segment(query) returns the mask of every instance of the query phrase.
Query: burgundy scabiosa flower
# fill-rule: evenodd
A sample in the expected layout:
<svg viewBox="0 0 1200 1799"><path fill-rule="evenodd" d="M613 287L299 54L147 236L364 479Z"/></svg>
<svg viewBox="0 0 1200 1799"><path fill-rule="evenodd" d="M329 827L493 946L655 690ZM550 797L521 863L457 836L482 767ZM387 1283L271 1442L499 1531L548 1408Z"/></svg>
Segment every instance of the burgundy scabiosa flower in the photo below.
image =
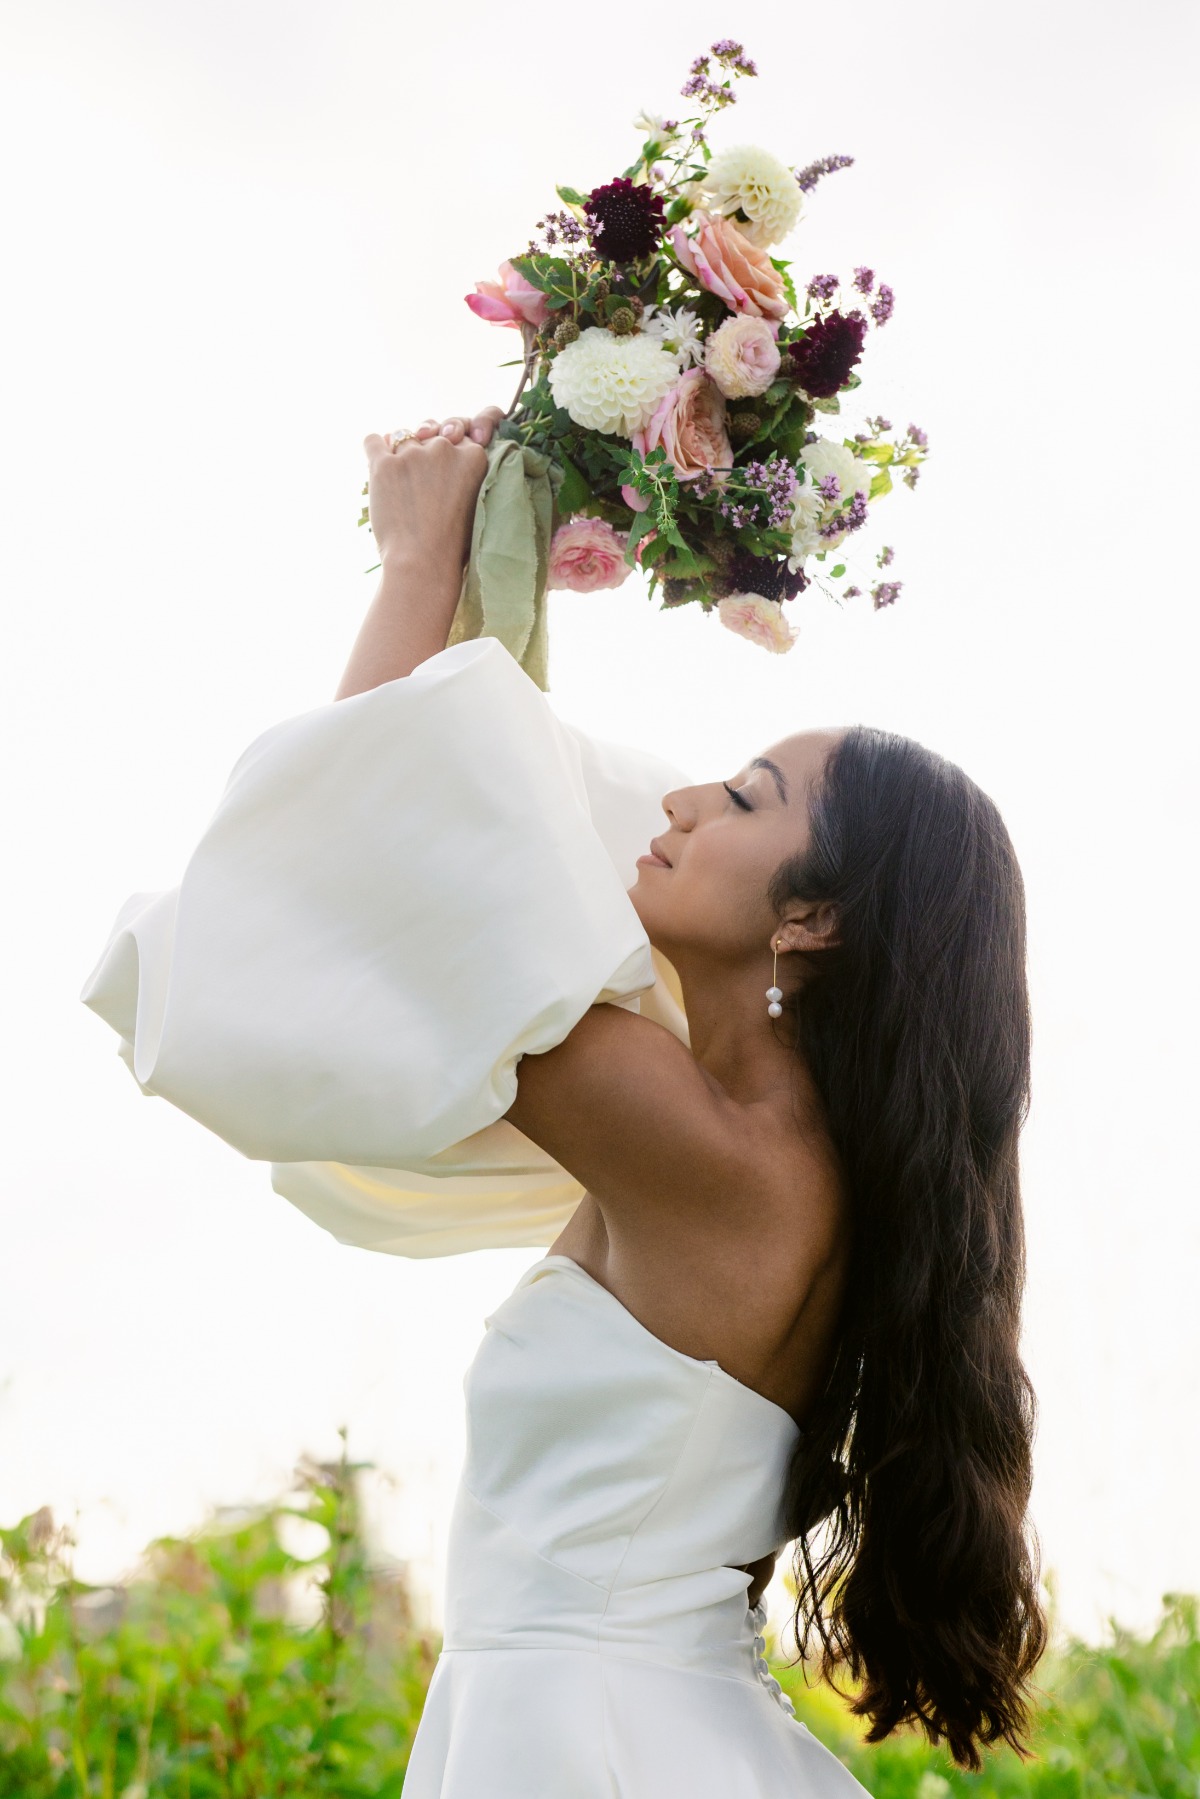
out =
<svg viewBox="0 0 1200 1799"><path fill-rule="evenodd" d="M806 392L815 398L832 398L846 382L861 354L867 327L865 318L857 312L846 316L836 310L815 321L807 328L805 337L788 345L784 358L784 372Z"/></svg>
<svg viewBox="0 0 1200 1799"><path fill-rule="evenodd" d="M770 600L779 601L795 597L809 585L808 578L800 571L789 571L787 558L777 559L767 556L757 556L740 547L732 558L728 572L737 592L754 593Z"/></svg>
<svg viewBox="0 0 1200 1799"><path fill-rule="evenodd" d="M616 263L632 261L654 253L659 248L665 226L663 197L644 184L635 184L630 178L620 177L608 184L596 187L586 197L584 204L590 227L592 248L601 257Z"/></svg>

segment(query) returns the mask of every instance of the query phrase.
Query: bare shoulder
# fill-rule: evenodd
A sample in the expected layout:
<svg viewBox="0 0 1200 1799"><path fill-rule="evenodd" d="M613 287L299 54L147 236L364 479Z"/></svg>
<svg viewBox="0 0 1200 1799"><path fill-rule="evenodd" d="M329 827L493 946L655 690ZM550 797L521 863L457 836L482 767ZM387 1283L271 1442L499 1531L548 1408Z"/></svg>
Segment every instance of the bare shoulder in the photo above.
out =
<svg viewBox="0 0 1200 1799"><path fill-rule="evenodd" d="M735 1101L673 1033L653 1021L607 1003L592 1006L563 1042L544 1054L523 1056L517 1067L518 1093L506 1117L581 1182L602 1208L613 1238L652 1237L656 1245L670 1245L675 1220L684 1228L688 1239L743 1262L775 1237L790 1243L806 1266L827 1258L840 1227L835 1176L818 1136L810 1139L789 1120Z"/></svg>
<svg viewBox="0 0 1200 1799"><path fill-rule="evenodd" d="M578 1262L653 1334L688 1356L716 1360L723 1368L801 1418L819 1387L844 1285L848 1235L846 1206L835 1159L820 1130L806 1130L786 1104L748 1107L732 1099L672 1033L639 1015L605 1004L592 1007L561 1045L542 1055L525 1055L518 1064L518 1095L506 1116L583 1184L584 1198L553 1247Z"/></svg>
<svg viewBox="0 0 1200 1799"><path fill-rule="evenodd" d="M742 1111L697 1063L687 1046L662 1025L620 1007L603 1003L592 1006L560 1044L542 1054L526 1054L517 1065L518 1094L505 1117L584 1185L614 1204L635 1203L685 1187L696 1206L727 1192L729 1178L749 1149L749 1129Z"/></svg>

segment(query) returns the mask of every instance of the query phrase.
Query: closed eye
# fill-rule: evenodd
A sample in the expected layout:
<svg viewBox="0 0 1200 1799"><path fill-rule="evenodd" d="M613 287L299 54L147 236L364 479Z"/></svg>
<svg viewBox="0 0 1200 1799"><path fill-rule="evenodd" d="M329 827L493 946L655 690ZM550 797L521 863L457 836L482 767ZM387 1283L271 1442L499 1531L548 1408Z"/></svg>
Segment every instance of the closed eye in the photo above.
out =
<svg viewBox="0 0 1200 1799"><path fill-rule="evenodd" d="M726 781L722 783L726 791L735 802L744 809L753 810L753 806L744 798L740 791L735 789Z"/></svg>

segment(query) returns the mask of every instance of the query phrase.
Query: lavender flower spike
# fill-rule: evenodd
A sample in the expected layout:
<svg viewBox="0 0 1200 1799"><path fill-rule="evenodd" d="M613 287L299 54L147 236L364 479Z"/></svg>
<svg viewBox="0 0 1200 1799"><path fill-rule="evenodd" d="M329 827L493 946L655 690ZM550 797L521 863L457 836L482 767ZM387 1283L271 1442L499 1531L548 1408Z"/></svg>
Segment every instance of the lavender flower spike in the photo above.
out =
<svg viewBox="0 0 1200 1799"><path fill-rule="evenodd" d="M836 155L820 159L801 170L793 171L798 184L803 192L811 192L816 186L822 176L852 165L855 159L853 157Z"/></svg>

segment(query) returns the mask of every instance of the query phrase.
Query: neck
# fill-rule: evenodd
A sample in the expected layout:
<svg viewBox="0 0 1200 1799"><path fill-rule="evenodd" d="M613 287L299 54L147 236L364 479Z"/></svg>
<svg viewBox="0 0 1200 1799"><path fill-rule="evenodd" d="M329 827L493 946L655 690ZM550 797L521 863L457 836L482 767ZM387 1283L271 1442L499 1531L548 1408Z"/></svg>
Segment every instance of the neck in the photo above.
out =
<svg viewBox="0 0 1200 1799"><path fill-rule="evenodd" d="M777 1029L787 1024L787 1010L781 1020L772 1020L767 1013L766 989L772 984L770 961L760 975L756 967L718 965L707 959L700 966L685 951L664 947L663 952L679 976L693 1057L732 1099L746 1106L793 1099L807 1080L801 1059Z"/></svg>

